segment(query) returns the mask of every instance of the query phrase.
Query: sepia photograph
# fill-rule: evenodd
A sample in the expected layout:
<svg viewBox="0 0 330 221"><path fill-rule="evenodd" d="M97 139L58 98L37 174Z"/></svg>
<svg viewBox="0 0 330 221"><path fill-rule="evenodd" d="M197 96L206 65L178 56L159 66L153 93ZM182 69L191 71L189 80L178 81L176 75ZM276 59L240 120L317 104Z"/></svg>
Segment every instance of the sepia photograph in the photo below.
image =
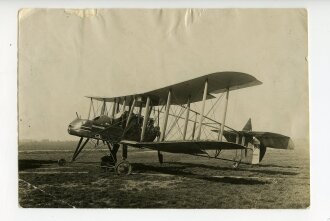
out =
<svg viewBox="0 0 330 221"><path fill-rule="evenodd" d="M18 105L18 202L20 208L132 208L211 209L305 209L310 207L310 163L308 47L308 14L305 8L270 9L201 8L117 9L77 9L67 8L59 9L25 8L18 11L18 83L17 96Z"/></svg>

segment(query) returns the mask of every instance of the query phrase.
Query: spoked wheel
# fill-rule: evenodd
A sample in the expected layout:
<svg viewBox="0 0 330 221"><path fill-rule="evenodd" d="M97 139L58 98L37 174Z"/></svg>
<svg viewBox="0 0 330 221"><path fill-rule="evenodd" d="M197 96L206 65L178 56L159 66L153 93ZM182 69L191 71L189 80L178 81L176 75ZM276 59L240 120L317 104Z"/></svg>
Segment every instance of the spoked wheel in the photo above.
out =
<svg viewBox="0 0 330 221"><path fill-rule="evenodd" d="M59 159L58 162L57 162L59 166L64 166L66 164L66 160L62 158L63 159Z"/></svg>
<svg viewBox="0 0 330 221"><path fill-rule="evenodd" d="M115 170L118 175L130 175L132 171L132 167L130 163L129 162L125 160L120 162L116 165Z"/></svg>

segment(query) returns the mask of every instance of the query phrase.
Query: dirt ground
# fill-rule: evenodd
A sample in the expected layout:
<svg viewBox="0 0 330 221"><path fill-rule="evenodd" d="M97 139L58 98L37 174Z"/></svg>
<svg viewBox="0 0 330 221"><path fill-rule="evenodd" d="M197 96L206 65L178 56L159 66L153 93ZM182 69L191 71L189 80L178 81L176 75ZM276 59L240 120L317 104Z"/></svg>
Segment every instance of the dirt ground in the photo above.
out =
<svg viewBox="0 0 330 221"><path fill-rule="evenodd" d="M164 164L159 165L156 152L148 150L140 150L129 148L128 159L131 163L133 168L133 174L128 176L118 176L113 171L104 172L99 167L101 157L108 153L105 149L97 150L88 149L82 152L75 163L68 163L61 167L57 165L57 159L64 158L69 161L75 147L73 142L42 142L19 145L19 203L21 207L28 208L164 208L308 208L310 203L309 154L308 149L297 145L295 150L278 150L268 149L265 157L259 166L242 165L237 169L233 169L231 162L195 157L197 156L169 154L164 153ZM221 156L231 158L233 153L228 151Z"/></svg>

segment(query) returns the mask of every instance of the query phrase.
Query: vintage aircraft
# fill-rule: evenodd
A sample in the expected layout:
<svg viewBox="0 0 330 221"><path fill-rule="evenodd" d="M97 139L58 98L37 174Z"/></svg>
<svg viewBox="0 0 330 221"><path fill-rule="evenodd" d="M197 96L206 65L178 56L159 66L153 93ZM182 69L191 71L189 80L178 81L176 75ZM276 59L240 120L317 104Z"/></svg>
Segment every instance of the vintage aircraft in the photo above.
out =
<svg viewBox="0 0 330 221"><path fill-rule="evenodd" d="M102 157L103 166L108 167L113 166L118 174L127 174L131 172L131 166L127 159L127 146L138 148L147 148L158 151L159 163L163 162L162 152L179 153L211 158L233 161L235 168L252 152L249 163L258 164L263 158L267 147L281 149L293 149L293 144L290 137L279 134L267 132L258 132L252 131L251 118L241 132L225 125L227 109L230 91L256 86L262 84L256 78L246 73L234 72L217 72L144 93L111 97L101 97L89 96L90 105L87 119L82 119L77 113L77 118L68 125L68 134L80 137L78 144L72 158L73 162L89 141L94 142L96 146L105 144L109 149L109 157ZM220 157L221 150L236 150L236 155L234 159L224 159ZM217 105L223 98L224 106L222 113L221 122L216 120L215 113ZM117 161L116 155L120 145L122 149L122 161ZM96 111L94 102L101 104ZM214 119L208 116L214 114ZM93 111L94 117L90 119ZM191 108L194 104L196 109ZM195 110L199 107L200 111Z"/></svg>

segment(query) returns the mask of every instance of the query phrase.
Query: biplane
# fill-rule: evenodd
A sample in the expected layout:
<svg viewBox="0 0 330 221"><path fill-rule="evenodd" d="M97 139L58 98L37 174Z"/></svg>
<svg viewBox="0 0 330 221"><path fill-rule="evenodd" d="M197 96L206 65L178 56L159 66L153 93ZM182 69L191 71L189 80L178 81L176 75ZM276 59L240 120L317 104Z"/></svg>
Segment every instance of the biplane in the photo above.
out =
<svg viewBox="0 0 330 221"><path fill-rule="evenodd" d="M229 92L262 84L259 80L249 74L238 72L217 72L144 93L110 97L87 96L90 102L88 117L83 120L77 113L77 118L68 125L68 134L80 137L78 144L72 157L73 162L89 141L97 146L104 145L109 149L109 155L102 158L103 166L108 167L112 166L118 174L129 174L132 168L128 160L128 147L151 149L157 151L159 163L163 163L163 152L192 155L209 158L233 161L233 167L238 167L240 163L244 163L244 159L251 155L247 163L258 164L262 160L266 152L266 148L293 149L293 144L290 137L275 133L252 131L252 124L250 118L242 130L239 131L225 125L229 98ZM236 153L234 159L224 159L219 154L225 150L232 150ZM122 159L117 161L117 151L122 147ZM223 103L221 111L216 110L220 103Z"/></svg>

